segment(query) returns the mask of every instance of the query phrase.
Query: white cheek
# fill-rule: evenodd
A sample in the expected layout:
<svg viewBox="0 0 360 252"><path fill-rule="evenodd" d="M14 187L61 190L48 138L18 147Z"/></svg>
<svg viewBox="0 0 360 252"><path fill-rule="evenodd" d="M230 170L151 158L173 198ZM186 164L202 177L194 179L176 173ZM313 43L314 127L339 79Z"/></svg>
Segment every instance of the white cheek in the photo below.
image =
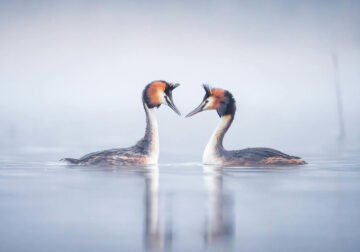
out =
<svg viewBox="0 0 360 252"><path fill-rule="evenodd" d="M160 103L163 104L167 105L167 102L165 98L165 94L164 93L160 93L159 96Z"/></svg>
<svg viewBox="0 0 360 252"><path fill-rule="evenodd" d="M203 110L208 110L213 108L214 100L215 99L211 97L209 98L208 99L208 103L204 106Z"/></svg>

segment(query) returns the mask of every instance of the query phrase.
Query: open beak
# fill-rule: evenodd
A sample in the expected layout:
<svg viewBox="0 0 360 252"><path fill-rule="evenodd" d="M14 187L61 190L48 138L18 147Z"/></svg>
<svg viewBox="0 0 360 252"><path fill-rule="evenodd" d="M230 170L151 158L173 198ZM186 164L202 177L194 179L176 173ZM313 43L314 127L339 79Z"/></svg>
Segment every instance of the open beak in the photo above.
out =
<svg viewBox="0 0 360 252"><path fill-rule="evenodd" d="M205 104L203 101L200 105L187 115L186 116L186 117L190 117L202 111L203 111L204 108L206 104Z"/></svg>
<svg viewBox="0 0 360 252"><path fill-rule="evenodd" d="M181 115L181 114L175 105L172 99L172 97L167 97L166 100L167 104L173 111L179 115Z"/></svg>

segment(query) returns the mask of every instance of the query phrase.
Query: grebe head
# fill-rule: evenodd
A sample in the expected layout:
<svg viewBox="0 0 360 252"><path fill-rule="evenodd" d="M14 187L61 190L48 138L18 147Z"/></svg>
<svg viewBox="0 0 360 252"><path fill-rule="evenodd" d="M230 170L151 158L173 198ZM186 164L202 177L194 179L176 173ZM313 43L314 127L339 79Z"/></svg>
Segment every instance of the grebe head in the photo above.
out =
<svg viewBox="0 0 360 252"><path fill-rule="evenodd" d="M147 85L144 90L143 93L143 98L142 96L143 101L147 106L149 108L159 107L162 104L167 105L179 115L181 115L179 111L176 107L173 101L172 94L172 90L179 86L181 84L175 84L169 83L165 81L159 80L161 81L154 81Z"/></svg>
<svg viewBox="0 0 360 252"><path fill-rule="evenodd" d="M225 115L231 115L235 113L236 108L235 101L232 95L229 91L221 89L215 88L211 88L207 85L203 85L205 91L205 95L201 104L186 116L186 117L190 117L200 112L207 110L216 110L219 116L221 117Z"/></svg>

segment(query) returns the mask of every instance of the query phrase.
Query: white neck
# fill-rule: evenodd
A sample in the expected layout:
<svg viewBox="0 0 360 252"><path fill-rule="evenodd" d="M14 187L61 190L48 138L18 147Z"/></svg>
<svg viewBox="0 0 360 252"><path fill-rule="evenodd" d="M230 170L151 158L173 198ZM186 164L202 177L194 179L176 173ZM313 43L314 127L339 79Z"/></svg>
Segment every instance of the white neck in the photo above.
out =
<svg viewBox="0 0 360 252"><path fill-rule="evenodd" d="M220 157L218 152L219 148L223 148L222 143L223 137L232 121L231 115L225 115L227 116L222 116L206 147L203 154L203 163L206 164L222 164L222 162L221 157Z"/></svg>
<svg viewBox="0 0 360 252"><path fill-rule="evenodd" d="M155 108L148 108L146 104L144 105L147 119L147 126L145 136L149 142L149 152L148 157L147 164L157 164L159 157L159 142L158 125L157 121Z"/></svg>

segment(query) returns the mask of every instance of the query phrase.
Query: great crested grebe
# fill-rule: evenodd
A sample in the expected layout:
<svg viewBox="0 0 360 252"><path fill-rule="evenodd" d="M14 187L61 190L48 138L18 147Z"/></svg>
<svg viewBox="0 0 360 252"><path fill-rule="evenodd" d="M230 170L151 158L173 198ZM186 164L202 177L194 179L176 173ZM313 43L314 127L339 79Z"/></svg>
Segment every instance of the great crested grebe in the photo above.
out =
<svg viewBox="0 0 360 252"><path fill-rule="evenodd" d="M276 150L269 148L248 148L240 150L230 151L224 149L223 144L223 139L225 134L231 125L233 121L236 110L235 100L229 91L215 88L211 89L207 85L203 85L206 93L201 104L186 116L187 118L205 110L216 110L221 119L220 122L212 135L207 145L203 154L203 163L208 164L230 166L250 166L273 165L298 165L305 164L307 163L298 157L288 155Z"/></svg>
<svg viewBox="0 0 360 252"><path fill-rule="evenodd" d="M142 95L143 106L146 114L146 128L144 137L135 144L134 146L126 148L117 148L91 153L80 158L81 159L66 158L61 160L72 164L85 165L130 165L130 166L155 164L158 162L159 152L159 147L158 126L155 111L161 104L167 105L179 115L180 113L174 104L172 96L172 90L179 86L179 84L172 84L161 80L159 81L153 81L144 88Z"/></svg>

